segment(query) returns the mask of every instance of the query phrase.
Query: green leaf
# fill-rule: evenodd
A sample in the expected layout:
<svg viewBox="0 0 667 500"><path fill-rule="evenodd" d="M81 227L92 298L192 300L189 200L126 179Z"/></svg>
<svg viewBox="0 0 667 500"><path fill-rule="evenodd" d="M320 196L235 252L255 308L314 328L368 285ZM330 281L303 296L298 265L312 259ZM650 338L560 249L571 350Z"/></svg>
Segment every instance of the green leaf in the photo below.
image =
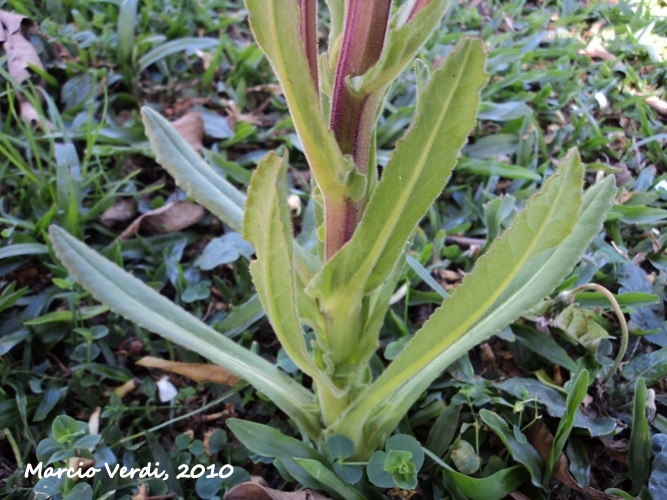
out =
<svg viewBox="0 0 667 500"><path fill-rule="evenodd" d="M138 0L123 0L120 5L117 25L118 39L118 62L125 64L130 63L133 48L135 47L135 30L137 23L137 10Z"/></svg>
<svg viewBox="0 0 667 500"><path fill-rule="evenodd" d="M550 361L558 364L571 372L577 371L579 366L567 355L566 351L549 336L533 328L529 328L522 325L518 325L512 330L519 342L535 353Z"/></svg>
<svg viewBox="0 0 667 500"><path fill-rule="evenodd" d="M329 437L327 441L327 446L334 458L339 459L344 459L349 457L353 455L354 451L354 444L344 435L337 434Z"/></svg>
<svg viewBox="0 0 667 500"><path fill-rule="evenodd" d="M521 378L512 378L499 383L493 384L499 389L521 398L523 394L528 394L546 407L547 411L552 417L559 418L565 414L566 408L566 398L555 389L547 386L537 380ZM591 414L577 410L575 417L574 426L578 428L585 429L593 436L606 436L613 432L616 427L615 421L612 417L594 418Z"/></svg>
<svg viewBox="0 0 667 500"><path fill-rule="evenodd" d="M61 310L45 314L36 318L32 320L24 321L24 325L31 326L41 325L46 324L57 322L71 322L73 319L73 315L71 311Z"/></svg>
<svg viewBox="0 0 667 500"><path fill-rule="evenodd" d="M522 467L517 466L501 470L490 476L483 478L473 478L457 472L433 454L434 460L443 467L443 476L448 479L457 488L459 493L472 500L500 500L504 498L521 485L526 480L526 472ZM432 454L427 451L430 457Z"/></svg>
<svg viewBox="0 0 667 500"><path fill-rule="evenodd" d="M608 220L612 221L617 220L630 224L651 224L663 220L667 218L667 210L642 206L635 206L615 205L609 214Z"/></svg>
<svg viewBox="0 0 667 500"><path fill-rule="evenodd" d="M566 336L578 343L588 350L591 354L595 355L599 344L601 340L609 338L609 334L595 321L593 311L582 309L575 305L571 305L566 308L554 319L553 324L564 332Z"/></svg>
<svg viewBox="0 0 667 500"><path fill-rule="evenodd" d="M0 249L0 260L19 256L42 255L49 254L47 245L32 243L20 243L6 246Z"/></svg>
<svg viewBox="0 0 667 500"><path fill-rule="evenodd" d="M646 384L643 378L638 378L635 384L632 425L628 453L628 470L633 486L633 493L638 494L647 482L650 472L651 436L648 422L646 416L646 411L647 391Z"/></svg>
<svg viewBox="0 0 667 500"><path fill-rule="evenodd" d="M425 448L434 452L437 456L442 457L448 449L454 437L458 425L461 408L461 404L448 404L442 411L434 423L427 438Z"/></svg>
<svg viewBox="0 0 667 500"><path fill-rule="evenodd" d="M576 435L571 435L566 450L566 454L570 463L570 471L578 484L585 487L589 485L591 469L586 447L583 441Z"/></svg>
<svg viewBox="0 0 667 500"><path fill-rule="evenodd" d="M667 435L662 433L655 435L652 439L652 445L655 456L652 465L652 470L648 485L648 489L654 499L663 498L667 498Z"/></svg>
<svg viewBox="0 0 667 500"><path fill-rule="evenodd" d="M79 430L79 427L77 421L71 417L64 415L59 415L54 420L51 427L53 438L60 443L63 443L67 441L72 441L75 437L84 432Z"/></svg>
<svg viewBox="0 0 667 500"><path fill-rule="evenodd" d="M364 192L365 177L359 174L351 161L343 156L332 132L322 114L317 93L311 79L307 60L299 35L299 21L298 6L296 0L246 0L246 7L249 13L250 25L258 44L266 55L280 83L293 121L310 167L322 192L327 196L331 193L348 196L353 199L358 199Z"/></svg>
<svg viewBox="0 0 667 500"><path fill-rule="evenodd" d="M287 163L286 158L271 153L258 164L253 176L248 193L243 226L243 237L254 245L258 258L251 263L250 270L265 311L281 344L293 362L304 372L321 384L328 384L332 391L338 390L319 370L307 350L297 310L296 280L293 263L294 259L291 221L287 201L288 197L286 175Z"/></svg>
<svg viewBox="0 0 667 500"><path fill-rule="evenodd" d="M168 41L153 48L138 60L138 72L140 73L149 66L169 56L178 52L212 49L218 45L218 40L214 38L202 37L185 37Z"/></svg>
<svg viewBox="0 0 667 500"><path fill-rule="evenodd" d="M223 178L204 161L180 135L167 120L155 111L147 107L143 107L141 111L146 133L156 157L156 161L172 175L179 186L191 197L233 228L237 232L241 233L243 218L243 209L245 202L245 196Z"/></svg>
<svg viewBox="0 0 667 500"><path fill-rule="evenodd" d="M501 440L516 462L520 463L527 469L530 474L533 485L542 488L542 462L538 453L533 446L529 444L526 438L524 442L519 442L515 433L509 427L506 421L497 414L485 409L481 409L479 413L481 419Z"/></svg>
<svg viewBox="0 0 667 500"><path fill-rule="evenodd" d="M310 474L294 459L308 459L323 464L328 463L325 457L315 449L303 442L284 435L277 430L265 425L238 419L228 419L227 424L229 428L239 440L252 452L261 456L279 459L282 464L291 475L305 486L314 488L327 490L332 494L332 490L321 481Z"/></svg>
<svg viewBox="0 0 667 500"><path fill-rule="evenodd" d="M415 57L434 31L439 25L449 5L449 0L433 0L416 14L413 18L406 21L413 4L407 2L408 9L398 13L392 19L380 58L364 75L353 78L348 84L352 92L361 95L365 95L383 89L395 79Z"/></svg>
<svg viewBox="0 0 667 500"><path fill-rule="evenodd" d="M388 454L383 451L376 451L370 458L367 465L367 474L370 481L375 485L381 488L391 488L394 486L394 482L390 474L383 468Z"/></svg>
<svg viewBox="0 0 667 500"><path fill-rule="evenodd" d="M98 300L106 304L115 312L154 332L195 352L214 362L250 383L265 394L311 436L317 436L321 427L314 413L314 397L309 391L261 357L246 350L185 311L160 294L100 255L58 227L51 226L50 231L52 243L59 259L77 281Z"/></svg>
<svg viewBox="0 0 667 500"><path fill-rule="evenodd" d="M622 372L623 376L628 380L633 381L642 377L647 385L652 385L667 375L667 346L663 348L649 353L641 354L633 358L623 367Z"/></svg>
<svg viewBox="0 0 667 500"><path fill-rule="evenodd" d="M364 500L364 496L351 486L339 478L319 461L305 458L295 458L294 461L304 469L311 476L325 485L330 493L335 492L341 498L345 500L349 499Z"/></svg>
<svg viewBox="0 0 667 500"><path fill-rule="evenodd" d="M476 472L481 465L481 460L470 443L465 440L461 439L456 447L452 451L451 458L459 472L460 472L466 475L470 475Z"/></svg>
<svg viewBox="0 0 667 500"><path fill-rule="evenodd" d="M412 436L405 434L398 434L390 437L385 444L385 449L387 452L396 451L408 451L411 455L411 461L415 466L418 472L420 470L424 462L424 452L419 442Z"/></svg>
<svg viewBox="0 0 667 500"><path fill-rule="evenodd" d="M637 292L628 292L613 295L620 306L625 306L629 308L633 308L644 307L654 305L660 301L660 297L656 294ZM576 294L575 301L580 307L591 308L605 308L609 307L609 301L603 294L596 292L581 292Z"/></svg>
<svg viewBox="0 0 667 500"><path fill-rule="evenodd" d="M566 410L559 423L546 465L543 480L543 486L547 489L553 468L553 467L564 448L570 433L574 425L577 411L587 393L589 378L589 372L585 369L580 372L569 391L566 402Z"/></svg>
<svg viewBox="0 0 667 500"><path fill-rule="evenodd" d="M481 42L477 40L463 40L441 68L435 72L420 102L411 126L397 146L370 200L363 217L353 237L326 265L310 286L310 290L325 302L332 290L339 296L353 301L361 294L369 292L387 279L414 229L445 185L456 162L456 157L474 123L475 112L479 98L478 93L487 78L484 72L484 55Z"/></svg>
<svg viewBox="0 0 667 500"><path fill-rule="evenodd" d="M530 200L527 209L516 217L513 225L478 262L474 270L431 317L399 356L379 378L355 400L336 425L349 429L357 422L367 422L368 430L372 429L372 436L360 437L364 429L359 429L354 441L357 446L376 446L383 432L389 432L417 398L444 369L475 345L506 326L552 291L570 272L594 236L599 232L615 191L613 177L609 177L589 190L579 211L579 200L583 171L576 152L571 152L561 165L559 173L548 181L543 192Z"/></svg>
<svg viewBox="0 0 667 500"><path fill-rule="evenodd" d="M55 407L58 402L60 398L60 391L55 388L48 388L42 396L38 407L37 408L33 417L33 421L36 422L44 420L50 411Z"/></svg>

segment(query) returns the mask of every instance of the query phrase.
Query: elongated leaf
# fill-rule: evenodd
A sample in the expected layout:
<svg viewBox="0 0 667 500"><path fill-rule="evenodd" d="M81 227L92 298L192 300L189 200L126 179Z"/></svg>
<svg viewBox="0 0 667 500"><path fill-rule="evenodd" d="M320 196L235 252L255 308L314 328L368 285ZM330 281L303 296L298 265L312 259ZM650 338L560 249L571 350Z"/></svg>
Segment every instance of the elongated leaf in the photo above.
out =
<svg viewBox="0 0 667 500"><path fill-rule="evenodd" d="M285 176L287 167L287 160L271 153L259 163L253 175L248 194L242 236L254 245L258 259L252 262L250 268L256 288L268 317L281 344L294 363L304 372L320 383L328 383L333 391L337 389L318 370L307 350L297 310L296 278L293 264L294 258L292 239L292 228L287 202L288 194Z"/></svg>
<svg viewBox="0 0 667 500"><path fill-rule="evenodd" d="M380 60L363 75L352 79L349 86L353 92L363 95L380 90L392 82L416 56L421 48L439 24L449 5L449 0L434 0L421 10L411 19L407 22L403 19L405 12L393 17Z"/></svg>
<svg viewBox="0 0 667 500"><path fill-rule="evenodd" d="M329 490L336 492L342 499L346 499L364 500L365 497L351 486L340 479L336 474L332 472L321 463L316 460L294 458L295 462L299 465L314 478L327 486Z"/></svg>
<svg viewBox="0 0 667 500"><path fill-rule="evenodd" d="M156 157L156 161L170 173L180 187L191 197L229 225L236 231L240 233L242 228L243 214L243 209L245 202L245 196L210 167L179 134L166 119L150 108L143 107L141 111L146 133Z"/></svg>
<svg viewBox="0 0 667 500"><path fill-rule="evenodd" d="M445 463L436 455L425 449L426 454L439 464L443 469L443 475L447 479L455 486L459 493L472 500L500 500L513 491L525 481L527 475L525 471L522 467L518 466L503 469L490 476L483 478L474 478L458 472Z"/></svg>
<svg viewBox="0 0 667 500"><path fill-rule="evenodd" d="M548 248L530 258L525 258L525 250L532 246L533 251L544 247L545 243L552 242L554 234L565 229L560 223L534 224L536 214L526 215L531 209L517 216L514 226L488 251L486 265L481 258L475 269L433 315L400 355L374 383L360 395L339 420L335 427L355 430L345 434L359 446L364 442L367 450L377 447L382 438L382 433L390 432L410 406L437 376L444 369L475 345L502 329L548 294L567 276L600 228L609 209L615 190L613 178L609 177L589 190L579 213L567 215L576 223L571 233L558 248ZM569 210L563 203L570 197L571 191L579 192L579 186L572 187L562 178L550 188L561 192L564 184L568 186L557 207L558 216L549 210L546 219L558 218ZM519 242L523 242L523 249L508 262L492 257L496 245L520 247ZM553 193L548 196L544 193L530 201L539 212L551 206ZM565 163L565 170L561 175L567 178L572 176L571 168L581 174L572 155ZM473 280L475 295L468 295L471 290L461 293L466 282L481 271L483 275ZM373 437L363 436L364 430L357 422L366 422ZM515 233L513 228L522 227L526 228ZM506 274L504 279L498 277L498 272ZM490 299L489 294L497 296L496 300ZM526 224L527 219L534 221L530 225ZM494 276L499 280L488 282Z"/></svg>
<svg viewBox="0 0 667 500"><path fill-rule="evenodd" d="M501 440L516 462L523 464L530 474L532 482L537 487L542 487L542 462L538 453L528 441L521 443L517 441L516 436L504 419L495 413L485 409L481 409L479 415L482 420Z"/></svg>
<svg viewBox="0 0 667 500"><path fill-rule="evenodd" d="M649 477L650 471L651 437L646 414L647 388L643 378L638 378L635 385L632 426L628 454L628 462L629 474L632 481L634 494L638 494L645 485Z"/></svg>
<svg viewBox="0 0 667 500"><path fill-rule="evenodd" d="M323 464L327 463L326 458L314 448L303 442L284 435L274 428L262 424L236 419L228 419L226 423L230 429L243 445L251 451L261 456L273 458L280 461L284 468L298 481L306 487L325 490L332 492L325 484L312 476L296 462L295 458L309 459Z"/></svg>
<svg viewBox="0 0 667 500"><path fill-rule="evenodd" d="M60 228L50 226L51 240L57 256L74 278L98 300L108 305L113 311L166 338L196 352L245 380L272 399L274 403L292 418L311 436L318 436L320 424L314 413L314 398L310 392L261 357L246 350L185 311L160 294L91 249Z"/></svg>
<svg viewBox="0 0 667 500"><path fill-rule="evenodd" d="M548 486L552 471L557 459L561 455L574 424L577 411L587 393L589 378L589 372L585 369L580 372L569 391L566 403L566 411L559 423L546 466L542 485L546 488Z"/></svg>
<svg viewBox="0 0 667 500"><path fill-rule="evenodd" d="M576 363L567 355L566 351L549 336L534 329L524 327L513 329L513 332L516 336L518 341L532 351L540 355L551 362L557 363L571 372L575 372L578 368Z"/></svg>
<svg viewBox="0 0 667 500"><path fill-rule="evenodd" d="M313 85L307 60L299 35L299 21L298 6L295 0L246 0L246 6L250 16L249 21L256 40L268 59L280 83L307 160L319 186L325 195L332 193L343 194L357 200L363 193L365 178L358 174L352 162L343 156L330 129L321 112L318 96Z"/></svg>
<svg viewBox="0 0 667 500"><path fill-rule="evenodd" d="M139 72L141 72L149 66L169 56L178 52L212 49L216 47L219 43L216 38L185 37L168 41L155 47L145 54L138 60Z"/></svg>
<svg viewBox="0 0 667 500"><path fill-rule="evenodd" d="M444 66L434 73L426 90L420 100L412 126L397 146L370 201L360 224L353 237L325 266L310 288L313 293L324 300L334 290L338 295L353 298L380 285L388 276L415 227L444 187L456 162L456 157L474 123L476 109L479 101L478 92L486 81L483 49L480 40L464 40L447 59Z"/></svg>

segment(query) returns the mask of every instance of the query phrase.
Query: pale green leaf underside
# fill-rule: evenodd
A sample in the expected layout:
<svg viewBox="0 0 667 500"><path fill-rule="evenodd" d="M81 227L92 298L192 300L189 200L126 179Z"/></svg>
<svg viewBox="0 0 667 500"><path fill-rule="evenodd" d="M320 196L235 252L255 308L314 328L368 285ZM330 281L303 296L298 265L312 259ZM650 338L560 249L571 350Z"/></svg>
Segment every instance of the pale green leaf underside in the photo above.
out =
<svg viewBox="0 0 667 500"><path fill-rule="evenodd" d="M352 91L361 95L382 89L392 82L414 59L424 44L439 25L449 5L450 0L435 0L424 8L408 23L397 28L391 27L387 36L380 60L363 75L352 79L349 84ZM396 18L392 21L396 23Z"/></svg>
<svg viewBox="0 0 667 500"><path fill-rule="evenodd" d="M444 369L470 349L510 323L552 291L569 273L599 230L611 205L611 200L615 192L613 178L608 178L586 192L581 210L574 213L563 204L552 205L554 194L543 193L531 199L530 208L518 216L515 223L478 263L474 270L431 317L399 356L379 378L361 395L337 424L342 429L354 422L363 421L370 415L374 416L372 425L376 430L373 439L379 439L382 432L389 432L416 399ZM570 199L572 190L579 198L581 169L578 159L571 154L564 163L571 165L548 188L559 193L554 197L564 203ZM575 224L570 234L566 218ZM535 228L536 218L542 213L542 222ZM558 247L554 232L563 240Z"/></svg>
<svg viewBox="0 0 667 500"><path fill-rule="evenodd" d="M361 222L352 239L325 265L320 276L316 277L311 287L314 294L325 297L329 290L337 290L344 296L353 296L370 291L379 285L389 276L406 242L420 220L443 189L455 165L457 156L475 122L475 116L479 99L478 92L487 80L484 70L484 55L481 41L468 39L461 42L457 48L447 59L443 67L434 73L426 90L420 99L413 123L403 139L399 142L367 207Z"/></svg>
<svg viewBox="0 0 667 500"><path fill-rule="evenodd" d="M291 359L302 371L321 383L328 383L315 365L307 350L297 309L293 246L290 215L287 203L286 173L287 165L286 158L271 153L260 161L253 175L248 192L243 229L243 237L252 243L256 250L257 258L250 266L253 279L265 311L281 344ZM329 381L332 390L337 390Z"/></svg>
<svg viewBox="0 0 667 500"><path fill-rule="evenodd" d="M237 232L241 231L243 219L243 207L245 203L245 196L210 167L192 148L169 123L166 119L150 108L144 107L141 112L146 133L156 157L156 161L170 173L180 187L190 196L226 223Z"/></svg>
<svg viewBox="0 0 667 500"><path fill-rule="evenodd" d="M250 16L250 25L257 41L270 63L280 83L307 160L319 186L325 194L332 193L344 194L356 200L363 192L365 178L358 174L352 162L343 156L330 129L321 112L318 96L311 78L307 61L299 35L298 25L299 21L298 6L295 0L246 0L246 6Z"/></svg>
<svg viewBox="0 0 667 500"><path fill-rule="evenodd" d="M218 364L251 384L270 398L312 437L317 437L320 425L313 411L315 402L313 394L261 357L238 345L196 318L139 280L97 253L59 227L51 226L50 231L52 243L57 256L74 278L99 301L109 306L112 310L137 324L193 351Z"/></svg>

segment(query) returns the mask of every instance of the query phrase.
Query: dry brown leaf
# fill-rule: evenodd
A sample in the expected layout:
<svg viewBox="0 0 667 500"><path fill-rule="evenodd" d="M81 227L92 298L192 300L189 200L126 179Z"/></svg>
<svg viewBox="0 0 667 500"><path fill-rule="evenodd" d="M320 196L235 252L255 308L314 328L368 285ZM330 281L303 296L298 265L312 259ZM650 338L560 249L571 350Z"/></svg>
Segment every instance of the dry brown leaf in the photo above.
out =
<svg viewBox="0 0 667 500"><path fill-rule="evenodd" d="M124 397L130 392L135 389L140 385L140 380L133 378L120 386L114 389L113 391L118 397L122 399Z"/></svg>
<svg viewBox="0 0 667 500"><path fill-rule="evenodd" d="M604 48L598 38L593 38L582 52L589 57L594 58L598 58L604 60L613 60L617 57L611 53Z"/></svg>
<svg viewBox="0 0 667 500"><path fill-rule="evenodd" d="M145 500L149 497L147 497L148 492L147 485L146 483L142 483L138 491L131 498L131 500Z"/></svg>
<svg viewBox="0 0 667 500"><path fill-rule="evenodd" d="M30 23L27 17L9 12L0 10L0 21L3 29L0 35L0 39L3 43L3 47L7 54L8 58L8 69L10 74L21 84L31 76L28 70L28 65L32 64L43 70L44 68L38 55L32 44L23 36L22 29L25 22Z"/></svg>
<svg viewBox="0 0 667 500"><path fill-rule="evenodd" d="M101 407L97 407L90 416L88 425L89 427L89 432L91 435L95 435L99 434L99 425L100 421Z"/></svg>
<svg viewBox="0 0 667 500"><path fill-rule="evenodd" d="M111 227L118 222L126 222L135 216L137 212L137 202L132 198L121 198L121 199L108 208L100 217L100 222L107 227Z"/></svg>
<svg viewBox="0 0 667 500"><path fill-rule="evenodd" d="M620 498L616 496L607 494L589 486L583 487L579 485L569 471L569 462L564 453L561 453L554 465L553 470L553 476L567 486L578 492L583 493L588 498L592 500L616 500ZM550 431L542 420L537 420L528 430L528 437L531 444L537 451L541 459L546 463L548 460L553 444L554 438Z"/></svg>
<svg viewBox="0 0 667 500"><path fill-rule="evenodd" d="M205 214L205 209L199 205L185 201L177 201L165 205L157 209L148 212L139 217L119 235L121 239L126 239L131 237L138 232L140 228L151 232L162 233L176 232L195 224L201 220Z"/></svg>
<svg viewBox="0 0 667 500"><path fill-rule="evenodd" d="M30 125L39 125L42 129L47 130L51 130L54 128L51 122L43 118L40 114L34 107L31 102L27 100L21 95L19 100L20 108L20 115L23 120Z"/></svg>
<svg viewBox="0 0 667 500"><path fill-rule="evenodd" d="M645 99L645 102L651 107L657 111L662 114L667 115L667 101L663 100L656 96L652 96Z"/></svg>
<svg viewBox="0 0 667 500"><path fill-rule="evenodd" d="M202 142L204 134L204 123L201 113L194 111L190 111L171 123L171 124L186 142L198 152L201 152L203 148Z"/></svg>
<svg viewBox="0 0 667 500"><path fill-rule="evenodd" d="M185 376L197 382L211 382L224 385L233 386L239 384L240 378L219 366L211 364L202 364L174 362L150 356L146 356L137 361L138 365L151 368L158 368L173 373Z"/></svg>
<svg viewBox="0 0 667 500"><path fill-rule="evenodd" d="M285 492L269 488L257 483L249 482L245 482L234 487L224 496L225 500L326 500L330 498L309 490L295 492Z"/></svg>

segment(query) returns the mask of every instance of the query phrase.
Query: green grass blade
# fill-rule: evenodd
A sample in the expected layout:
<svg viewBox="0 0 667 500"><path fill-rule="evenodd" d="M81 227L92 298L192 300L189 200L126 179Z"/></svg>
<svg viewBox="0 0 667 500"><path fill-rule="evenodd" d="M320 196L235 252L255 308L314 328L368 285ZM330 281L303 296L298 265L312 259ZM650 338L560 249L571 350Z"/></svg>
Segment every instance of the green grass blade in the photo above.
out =
<svg viewBox="0 0 667 500"><path fill-rule="evenodd" d="M615 191L613 178L609 178L589 190L579 213L571 211L579 206L582 167L574 155L570 155L564 163L560 174L550 180L544 192L532 199L527 210L518 216L512 228L492 246L487 255L479 260L475 269L431 317L399 356L370 388L364 391L336 425L343 429L371 419L367 426L374 428L374 439L363 438L371 446L378 445L382 432L390 432L417 397L448 366L475 345L489 337L511 322L553 290L569 273L601 227ZM570 234L569 225L577 221ZM557 248L558 238L565 239Z"/></svg>
<svg viewBox="0 0 667 500"><path fill-rule="evenodd" d="M397 147L385 169L381 181L375 189L362 220L353 237L326 265L311 287L314 294L325 299L332 289L342 296L353 297L377 287L388 277L415 227L444 187L456 163L456 157L474 124L480 89L488 78L484 72L484 56L482 44L479 40L464 40L446 61L444 66L434 73L427 89L420 98L413 124Z"/></svg>
<svg viewBox="0 0 667 500"><path fill-rule="evenodd" d="M641 377L636 380L634 397L632 426L628 454L628 467L629 475L632 481L634 494L639 494L640 490L646 485L650 472L651 440L651 436L646 415L647 390L645 380Z"/></svg>
<svg viewBox="0 0 667 500"><path fill-rule="evenodd" d="M365 177L357 173L352 162L343 156L330 129L321 112L318 96L311 78L305 53L299 35L298 23L299 19L297 2L293 0L246 0L246 6L250 16L250 25L257 41L270 63L280 83L307 160L319 186L325 195L335 193L357 199L363 194Z"/></svg>
<svg viewBox="0 0 667 500"><path fill-rule="evenodd" d="M579 374L571 387L566 400L566 410L559 423L548 458L543 479L543 486L547 489L556 460L561 454L574 424L577 411L587 393L589 378L589 372L584 369Z"/></svg>
<svg viewBox="0 0 667 500"><path fill-rule="evenodd" d="M144 107L142 111L142 117L151 146L156 156L156 161L168 171L174 178L177 184L190 196L240 233L242 229L243 219L243 209L245 202L245 196L213 170L192 148L171 125L168 121L150 108Z"/></svg>
<svg viewBox="0 0 667 500"><path fill-rule="evenodd" d="M188 313L148 286L94 251L59 227L50 226L51 239L56 255L76 280L98 300L107 305L115 312L144 327L207 358L245 380L264 393L311 436L318 435L320 425L314 413L314 397L309 391L261 357L248 351Z"/></svg>
<svg viewBox="0 0 667 500"><path fill-rule="evenodd" d="M130 62L133 48L135 45L135 30L137 22L137 12L138 0L123 0L120 6L117 28L118 40L118 59L120 63L126 64Z"/></svg>
<svg viewBox="0 0 667 500"><path fill-rule="evenodd" d="M139 72L143 71L149 66L173 54L188 50L192 51L199 50L205 50L215 48L218 44L218 40L214 38L186 37L168 41L155 47L145 54L138 60Z"/></svg>

